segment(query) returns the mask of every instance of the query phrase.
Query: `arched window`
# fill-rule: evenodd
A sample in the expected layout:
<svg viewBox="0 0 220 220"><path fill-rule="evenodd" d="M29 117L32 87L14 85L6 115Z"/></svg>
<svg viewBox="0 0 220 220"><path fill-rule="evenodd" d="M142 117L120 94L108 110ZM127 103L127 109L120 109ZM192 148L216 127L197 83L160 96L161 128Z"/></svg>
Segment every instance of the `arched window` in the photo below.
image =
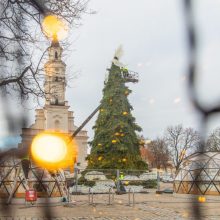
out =
<svg viewBox="0 0 220 220"><path fill-rule="evenodd" d="M58 102L58 98L56 96L55 101L55 105L56 105L60 104Z"/></svg>
<svg viewBox="0 0 220 220"><path fill-rule="evenodd" d="M55 130L59 130L60 128L60 121L59 120L55 120L54 124L54 128Z"/></svg>
<svg viewBox="0 0 220 220"><path fill-rule="evenodd" d="M58 54L56 50L55 53L55 59L58 59Z"/></svg>

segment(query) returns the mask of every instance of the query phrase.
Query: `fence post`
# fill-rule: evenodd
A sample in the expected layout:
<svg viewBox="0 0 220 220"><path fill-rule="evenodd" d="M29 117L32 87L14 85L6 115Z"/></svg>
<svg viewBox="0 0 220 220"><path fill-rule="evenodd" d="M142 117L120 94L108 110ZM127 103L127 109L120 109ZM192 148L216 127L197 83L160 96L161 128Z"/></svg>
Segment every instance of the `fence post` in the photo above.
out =
<svg viewBox="0 0 220 220"><path fill-rule="evenodd" d="M131 192L131 188L129 188L128 193L128 205L131 206L131 197L130 196ZM135 193L133 189L132 191L132 201L134 207L135 205Z"/></svg>
<svg viewBox="0 0 220 220"><path fill-rule="evenodd" d="M75 192L77 195L77 191L78 189L77 190L78 182L78 168L76 167L74 168L75 178Z"/></svg>
<svg viewBox="0 0 220 220"><path fill-rule="evenodd" d="M130 207L130 196L131 188L129 188L128 193L128 204Z"/></svg>
<svg viewBox="0 0 220 220"><path fill-rule="evenodd" d="M114 194L113 189L111 186L109 189L109 200L108 205L112 205L114 201Z"/></svg>
<svg viewBox="0 0 220 220"><path fill-rule="evenodd" d="M116 185L118 194L120 191L120 182L119 184L120 178L120 172L118 168L117 171L117 180Z"/></svg>
<svg viewBox="0 0 220 220"><path fill-rule="evenodd" d="M93 204L93 192L91 186L89 189L89 193L88 197L89 201L89 204Z"/></svg>
<svg viewBox="0 0 220 220"><path fill-rule="evenodd" d="M135 206L135 194L134 190L132 190L133 192L133 206Z"/></svg>

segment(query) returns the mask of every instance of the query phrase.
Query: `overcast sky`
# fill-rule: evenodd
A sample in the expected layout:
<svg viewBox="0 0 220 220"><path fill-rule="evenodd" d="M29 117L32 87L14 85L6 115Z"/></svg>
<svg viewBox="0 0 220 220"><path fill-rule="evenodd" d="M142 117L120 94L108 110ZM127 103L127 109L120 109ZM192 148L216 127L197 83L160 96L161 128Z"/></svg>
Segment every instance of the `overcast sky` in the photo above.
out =
<svg viewBox="0 0 220 220"><path fill-rule="evenodd" d="M134 108L133 114L136 118L137 122L143 129L143 135L151 139L162 134L165 128L170 125L175 125L181 123L185 126L190 126L198 129L199 119L187 97L186 82L187 53L186 46L184 20L182 4L182 0L90 0L89 7L97 12L95 15L84 15L82 21L82 26L76 29L72 29L70 34L71 46L66 53L67 74L75 74L75 72L80 72L79 76L71 82L71 88L67 88L67 99L74 113L76 125L78 125L97 107L102 96L103 83L106 75L106 68L110 67L114 52L121 43L124 48L124 55L121 60L129 69L138 72L140 80L138 84L128 84L129 88L134 91L129 97L130 102ZM198 89L202 101L209 105L220 100L220 6L220 0L197 0L195 3L195 14L199 46L198 60L200 77L198 81ZM220 124L220 117L212 119L208 125L211 130ZM95 117L86 127L89 133L91 139L93 135L91 127L94 125ZM1 127L6 126L1 121Z"/></svg>
<svg viewBox="0 0 220 220"><path fill-rule="evenodd" d="M121 44L124 46L124 55L121 60L130 69L138 72L140 79L139 84L128 84L133 91L129 99L134 108L133 114L136 118L138 123L142 126L144 137L153 138L161 134L167 126L181 123L185 126L191 126L198 129L198 117L188 99L186 87L186 78L187 54L185 36L184 18L181 0L140 0L136 1L132 0L91 0L89 7L97 11L96 15L88 16L84 16L83 25L78 30L73 30L71 34L74 41L72 47L74 51L71 54L67 63L72 69L81 71L81 75L73 84L73 88L68 90L67 95L73 110L75 111L75 120L78 125L97 106L102 96L103 83L106 72L106 68L109 67L116 48ZM200 78L198 89L201 94L200 97L205 103L210 104L214 101L220 101L220 89L219 85L220 79L220 16L219 12L220 8L220 0L199 0L195 2L195 13L199 46L199 58L198 56ZM212 121L210 129L220 125L220 121L218 118ZM91 128L95 121L91 121L87 127L90 136L92 136Z"/></svg>

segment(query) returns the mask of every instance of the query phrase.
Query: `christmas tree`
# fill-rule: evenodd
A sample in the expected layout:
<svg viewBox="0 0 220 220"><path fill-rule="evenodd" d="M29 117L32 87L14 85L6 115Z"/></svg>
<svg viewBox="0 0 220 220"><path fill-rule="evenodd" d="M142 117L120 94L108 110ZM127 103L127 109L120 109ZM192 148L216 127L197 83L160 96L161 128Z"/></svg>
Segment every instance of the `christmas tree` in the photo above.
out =
<svg viewBox="0 0 220 220"><path fill-rule="evenodd" d="M147 167L146 163L142 161L140 154L140 146L136 131L141 131L141 128L135 123L135 119L131 113L132 109L133 109L128 100L128 95L132 92L125 84L128 80L132 81L132 76L129 72L119 61L119 59L122 54L122 50L120 47L116 52L110 69L108 69L109 73L108 78L105 82L105 86L103 90L103 97L101 101L99 114L94 127L93 128L95 133L94 138L90 143L91 147L91 152L87 159L88 159L88 169L146 169Z"/></svg>

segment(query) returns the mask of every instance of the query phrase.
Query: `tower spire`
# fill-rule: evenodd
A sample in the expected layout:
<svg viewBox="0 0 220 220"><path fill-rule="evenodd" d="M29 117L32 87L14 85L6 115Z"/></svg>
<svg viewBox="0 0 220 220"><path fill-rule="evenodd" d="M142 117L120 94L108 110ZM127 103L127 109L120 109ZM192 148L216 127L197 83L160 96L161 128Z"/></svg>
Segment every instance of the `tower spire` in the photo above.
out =
<svg viewBox="0 0 220 220"><path fill-rule="evenodd" d="M54 34L51 42L51 46L48 49L49 59L45 64L45 72L46 74L44 88L46 95L46 103L50 105L65 105L65 91L66 87L65 80L65 71L66 65L62 60L62 52L63 50L59 43L58 39L56 34Z"/></svg>
<svg viewBox="0 0 220 220"><path fill-rule="evenodd" d="M53 35L51 45L51 46L55 46L56 47L60 46L58 38L56 33L54 34Z"/></svg>

